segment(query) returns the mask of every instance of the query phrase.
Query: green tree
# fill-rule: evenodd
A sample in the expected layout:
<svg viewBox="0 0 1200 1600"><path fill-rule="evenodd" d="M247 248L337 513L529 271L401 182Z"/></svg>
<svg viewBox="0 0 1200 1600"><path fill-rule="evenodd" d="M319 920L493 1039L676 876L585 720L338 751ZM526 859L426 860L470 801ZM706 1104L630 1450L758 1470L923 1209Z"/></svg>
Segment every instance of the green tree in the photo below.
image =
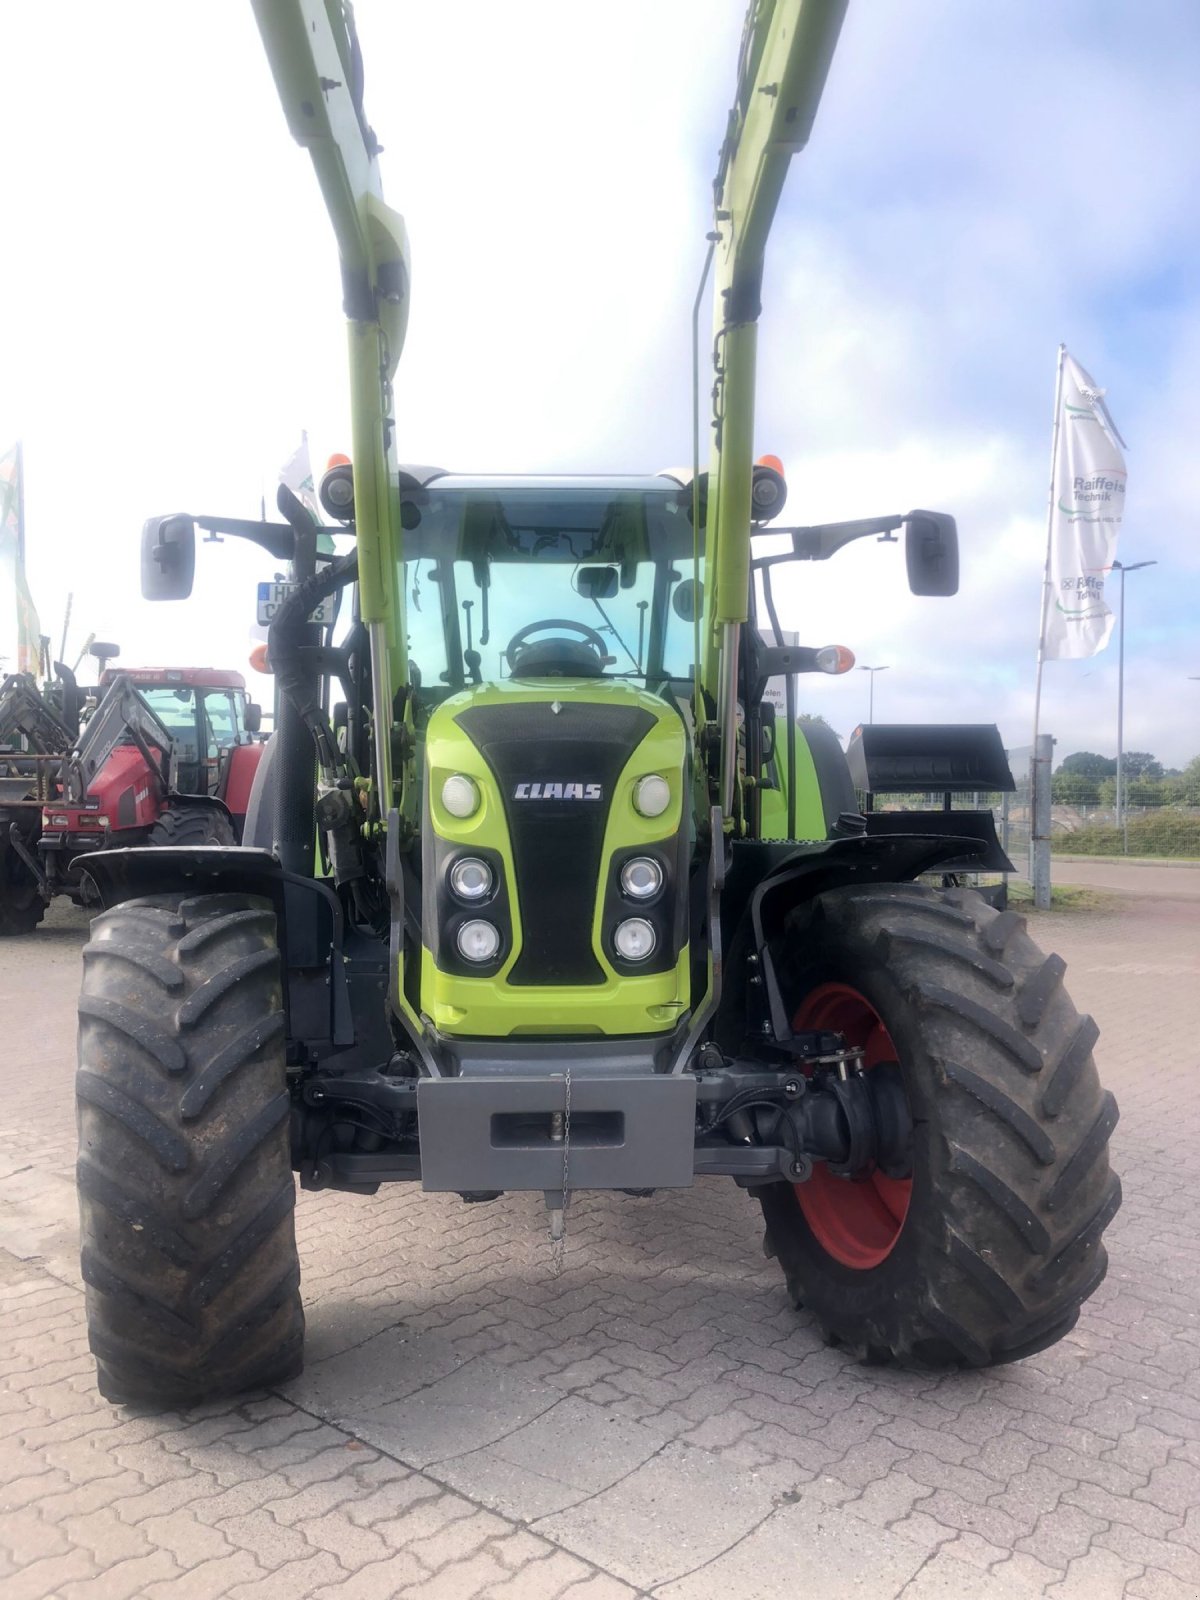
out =
<svg viewBox="0 0 1200 1600"><path fill-rule="evenodd" d="M821 715L802 712L796 717L799 724L819 724L829 729L840 742L842 736L834 730L825 718Z"/></svg>
<svg viewBox="0 0 1200 1600"><path fill-rule="evenodd" d="M1151 753L1138 751L1125 751L1122 758L1122 768L1124 776L1127 780L1142 778L1160 779L1164 775L1162 766ZM1114 775L1116 770L1114 761L1113 766Z"/></svg>
<svg viewBox="0 0 1200 1600"><path fill-rule="evenodd" d="M1057 771L1063 773L1099 780L1114 776L1116 772L1116 761L1112 758L1107 758L1093 752L1081 751L1072 754L1064 758Z"/></svg>
<svg viewBox="0 0 1200 1600"><path fill-rule="evenodd" d="M1200 754L1191 760L1179 775L1168 780L1165 786L1168 797L1173 804L1193 806L1200 805Z"/></svg>

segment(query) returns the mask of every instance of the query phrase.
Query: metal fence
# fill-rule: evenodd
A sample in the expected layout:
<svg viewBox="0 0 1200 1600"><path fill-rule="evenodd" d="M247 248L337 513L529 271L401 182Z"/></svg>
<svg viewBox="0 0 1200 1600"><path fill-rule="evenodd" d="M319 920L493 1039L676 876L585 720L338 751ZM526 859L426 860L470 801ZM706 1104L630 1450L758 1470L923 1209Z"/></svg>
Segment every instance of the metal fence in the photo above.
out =
<svg viewBox="0 0 1200 1600"><path fill-rule="evenodd" d="M1121 855L1175 859L1200 859L1200 805L1162 803L1155 805L1133 805L1125 807L1119 819L1113 806L1056 804L1051 807L1051 845L1055 855Z"/></svg>

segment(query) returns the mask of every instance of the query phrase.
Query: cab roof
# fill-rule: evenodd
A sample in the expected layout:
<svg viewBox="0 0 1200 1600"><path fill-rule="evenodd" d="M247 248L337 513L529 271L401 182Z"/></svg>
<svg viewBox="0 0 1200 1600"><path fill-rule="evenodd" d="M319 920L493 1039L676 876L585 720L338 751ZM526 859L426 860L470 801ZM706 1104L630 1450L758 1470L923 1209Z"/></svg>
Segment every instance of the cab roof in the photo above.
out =
<svg viewBox="0 0 1200 1600"><path fill-rule="evenodd" d="M135 684L147 686L220 688L245 690L245 680L242 674L231 669L207 668L176 668L144 667L140 668L108 667L100 674L99 685L106 688L121 674L128 676Z"/></svg>

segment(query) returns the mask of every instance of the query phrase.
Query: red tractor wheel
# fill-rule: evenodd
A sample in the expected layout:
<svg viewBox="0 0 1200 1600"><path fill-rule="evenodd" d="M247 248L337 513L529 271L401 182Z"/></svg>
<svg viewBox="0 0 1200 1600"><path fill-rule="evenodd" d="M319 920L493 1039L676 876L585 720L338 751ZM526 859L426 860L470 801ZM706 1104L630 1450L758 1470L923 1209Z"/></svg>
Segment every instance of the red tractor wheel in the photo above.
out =
<svg viewBox="0 0 1200 1600"><path fill-rule="evenodd" d="M851 1269L866 1270L879 1265L895 1247L908 1212L912 1189L912 1176L888 1176L879 1168L850 1181L833 1175L825 1164L817 1163L810 1181L794 1186L796 1197L809 1228L829 1255ZM863 1071L899 1061L889 1033L871 1003L852 986L826 982L812 991L799 1007L793 1025L796 1030L821 1030L841 1033L848 1044L863 1049Z"/></svg>
<svg viewBox="0 0 1200 1600"><path fill-rule="evenodd" d="M767 1226L766 1249L779 1259L794 1300L809 1309L828 1338L868 1360L906 1360L928 1365L982 1366L1030 1355L1066 1334L1106 1271L1101 1235L1119 1205L1120 1187L1108 1164L1108 1139L1118 1117L1115 1102L1100 1086L1091 1053L1098 1032L1090 1018L1079 1016L1062 986L1064 962L1037 950L1015 912L998 913L969 890L936 891L912 884L832 890L793 913L776 960L779 979L797 1027L835 1031L863 1051L863 1072L899 1078L912 1134L894 1145L888 1168L847 1179L818 1162L805 1184L776 1183L758 1190Z"/></svg>

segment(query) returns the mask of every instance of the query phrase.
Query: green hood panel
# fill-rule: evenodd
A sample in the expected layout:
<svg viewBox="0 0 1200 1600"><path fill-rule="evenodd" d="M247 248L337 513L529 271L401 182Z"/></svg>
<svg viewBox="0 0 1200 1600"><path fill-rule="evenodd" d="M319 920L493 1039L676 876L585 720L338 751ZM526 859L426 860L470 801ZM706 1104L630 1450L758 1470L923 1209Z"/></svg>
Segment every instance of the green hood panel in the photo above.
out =
<svg viewBox="0 0 1200 1600"><path fill-rule="evenodd" d="M627 683L552 679L486 685L454 696L432 713L427 733L426 881L421 1006L443 1032L481 1036L654 1033L671 1029L688 1002L686 952L671 906L686 904L687 735L674 706ZM491 854L503 876L508 924L500 965L475 976L448 937L463 910L447 904L443 884L446 862L472 849ZM628 915L644 915L656 929L656 948L643 964L622 963L612 944L613 854L646 847L667 864L667 892L649 909L629 903ZM443 784L454 773L472 778L481 803L471 818L454 818L442 803ZM634 785L650 773L666 777L671 797L662 816L642 817L633 806Z"/></svg>

